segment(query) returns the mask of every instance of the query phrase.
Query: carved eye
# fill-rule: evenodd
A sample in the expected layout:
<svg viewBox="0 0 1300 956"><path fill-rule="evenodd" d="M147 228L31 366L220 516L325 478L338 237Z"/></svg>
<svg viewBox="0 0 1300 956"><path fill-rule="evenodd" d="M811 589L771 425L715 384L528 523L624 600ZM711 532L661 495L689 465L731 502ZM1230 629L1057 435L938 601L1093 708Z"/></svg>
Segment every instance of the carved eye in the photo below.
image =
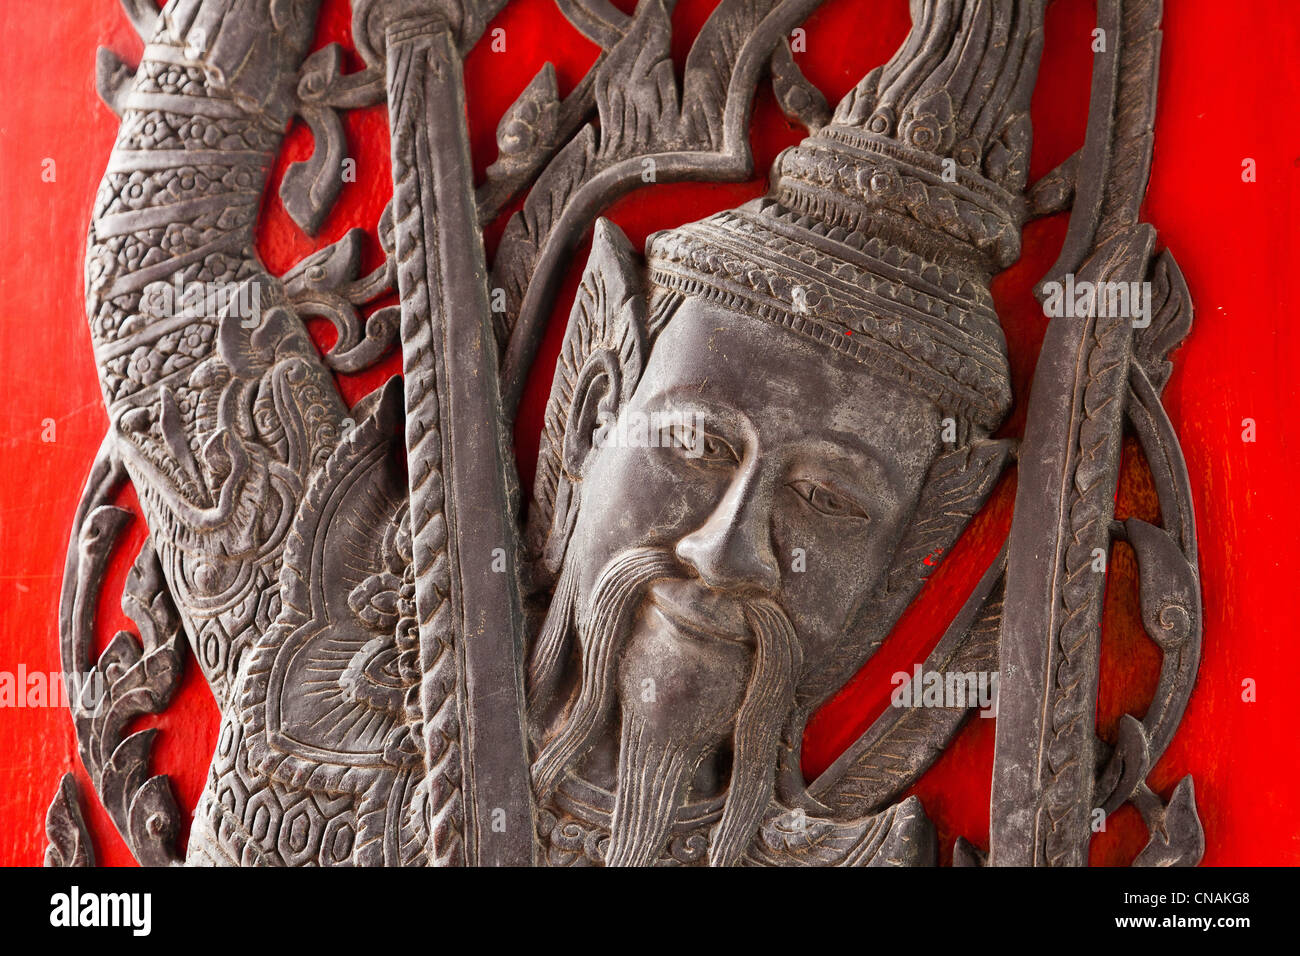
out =
<svg viewBox="0 0 1300 956"><path fill-rule="evenodd" d="M688 457L707 463L737 463L740 459L732 447L724 440L698 427L686 422L677 422L663 429L661 444L678 450Z"/></svg>
<svg viewBox="0 0 1300 956"><path fill-rule="evenodd" d="M847 495L811 481L800 480L789 483L789 487L814 510L827 516L853 518L869 521L869 517L863 508Z"/></svg>

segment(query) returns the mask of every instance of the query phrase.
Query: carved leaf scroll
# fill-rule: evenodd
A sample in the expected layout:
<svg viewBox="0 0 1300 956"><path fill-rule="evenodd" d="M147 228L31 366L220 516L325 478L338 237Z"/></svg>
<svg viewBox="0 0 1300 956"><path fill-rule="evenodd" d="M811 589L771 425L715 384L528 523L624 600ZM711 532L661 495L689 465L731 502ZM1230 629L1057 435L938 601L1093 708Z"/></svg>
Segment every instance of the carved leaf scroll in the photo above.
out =
<svg viewBox="0 0 1300 956"><path fill-rule="evenodd" d="M280 189L280 198L291 218L308 234L313 235L319 230L338 197L343 181L347 144L338 110L365 107L381 102L384 92L383 72L372 64L360 73L343 74L343 49L337 44L330 44L308 57L302 65L298 87L298 113L310 128L314 143L313 154L306 160L292 163L285 172Z"/></svg>
<svg viewBox="0 0 1300 956"><path fill-rule="evenodd" d="M588 124L567 142L539 175L521 211L508 224L497 253L490 283L505 293L506 309L497 333L509 339L503 362L502 389L508 414L515 407L559 282L562 268L593 221L614 199L648 182L739 179L749 174L753 163L745 131L757 79L786 33L820 4L821 0L724 0L709 18L687 56L687 82L679 94L668 51L671 27L663 0L641 3L623 35L594 70L600 129Z"/></svg>
<svg viewBox="0 0 1300 956"><path fill-rule="evenodd" d="M45 826L48 844L44 857L44 866L49 867L88 867L96 865L88 831L79 804L77 787L74 776L70 773L65 773L60 782L59 789L47 812Z"/></svg>
<svg viewBox="0 0 1300 956"><path fill-rule="evenodd" d="M1148 843L1135 860L1133 866L1169 867L1197 865L1204 854L1205 846L1204 831L1197 813L1193 781L1190 775L1183 778L1175 788L1170 800L1165 804L1147 790L1140 796L1138 804L1151 835Z"/></svg>
<svg viewBox="0 0 1300 956"><path fill-rule="evenodd" d="M146 541L127 576L121 607L139 628L139 640L123 630L117 633L96 661L92 656L96 608L111 553L132 513L105 503L124 482L120 463L112 452L101 452L90 477L74 526L74 547L70 549L61 622L61 646L69 701L82 760L113 822L142 865L166 865L180 861L174 846L181 819L165 777L149 775L149 763L156 729L127 733L136 717L160 712L173 696L181 674L183 638L179 619L151 543ZM70 829L80 823L75 784L67 777L51 809L49 865L83 865Z"/></svg>
<svg viewBox="0 0 1300 956"><path fill-rule="evenodd" d="M816 132L830 120L831 112L823 94L807 80L795 62L790 47L783 43L776 46L771 59L772 83L778 102L786 116L802 124L811 132Z"/></svg>
<svg viewBox="0 0 1300 956"><path fill-rule="evenodd" d="M1172 371L1172 364L1168 358L1169 353L1178 346L1190 331L1193 315L1191 296L1181 270L1171 252L1166 249L1153 263L1151 278L1151 314L1149 327L1136 329L1134 339L1134 359L1143 367L1157 394L1162 391Z"/></svg>
<svg viewBox="0 0 1300 956"><path fill-rule="evenodd" d="M1199 584L1186 469L1158 395L1169 374L1166 354L1186 334L1191 320L1190 297L1168 252L1152 265L1154 230L1138 221L1150 169L1162 6L1159 0L1100 0L1097 23L1111 39L1111 51L1096 58L1087 137L1083 148L1034 187L1030 205L1034 215L1072 208L1066 243L1047 278L1130 283L1152 278L1155 288L1149 326L1106 312L1084 320L1052 319L1035 378L1010 542L1008 611L1002 634L1003 711L995 751L991 858L1001 864L1080 865L1087 860L1089 810L1098 805L1109 812L1131 797L1143 813L1153 839L1136 864L1195 863L1203 846L1189 783L1170 803L1174 836L1166 827L1166 807L1142 782L1181 718L1199 657ZM1096 740L1093 727L1103 576L1090 571L1089 555L1106 550L1114 537L1129 537L1139 553L1144 623L1165 654L1155 699L1144 721L1124 717L1114 749ZM1166 528L1112 521L1121 432L1126 420L1137 429L1158 488ZM1105 766L1098 780L1092 776L1098 761Z"/></svg>
<svg viewBox="0 0 1300 956"><path fill-rule="evenodd" d="M83 700L81 720L88 722L89 754L87 765L99 783L98 790L117 827L143 865L164 865L179 861L173 842L179 830L179 813L165 778L149 776L149 756L157 730L149 729L126 735L129 725L137 716L161 712L174 694L181 675L183 640L179 620L151 545L146 543L128 576L122 602L124 612L136 622L141 636L139 643L126 632L118 632L89 676L87 691L96 691L102 679L107 695L102 699Z"/></svg>
<svg viewBox="0 0 1300 956"><path fill-rule="evenodd" d="M395 286L395 274L392 256L394 250L390 206L381 219L379 230L386 257L385 262L368 275L358 278L364 233L361 229L351 229L337 242L307 257L281 277L290 301L299 315L324 317L330 320L338 334L336 342L324 356L325 363L334 370L345 373L358 373L378 362L395 343L400 322L400 308L394 305L377 308L362 322L357 308L392 293Z"/></svg>

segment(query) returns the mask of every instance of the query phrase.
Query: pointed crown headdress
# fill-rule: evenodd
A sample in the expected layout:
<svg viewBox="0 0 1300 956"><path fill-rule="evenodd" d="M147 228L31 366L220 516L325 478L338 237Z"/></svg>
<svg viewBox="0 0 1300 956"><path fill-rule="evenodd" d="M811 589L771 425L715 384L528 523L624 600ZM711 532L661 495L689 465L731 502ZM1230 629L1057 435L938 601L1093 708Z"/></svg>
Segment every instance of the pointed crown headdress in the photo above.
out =
<svg viewBox="0 0 1300 956"><path fill-rule="evenodd" d="M655 234L646 242L650 284L658 291L705 298L776 323L891 374L907 386L927 391L943 409L986 431L996 427L1010 408L1011 396L1005 342L989 290L989 277L1018 259L1031 129L1028 110L1041 47L1043 0L912 0L913 29L890 63L874 70L840 102L829 124L777 157L767 197L685 226Z"/></svg>

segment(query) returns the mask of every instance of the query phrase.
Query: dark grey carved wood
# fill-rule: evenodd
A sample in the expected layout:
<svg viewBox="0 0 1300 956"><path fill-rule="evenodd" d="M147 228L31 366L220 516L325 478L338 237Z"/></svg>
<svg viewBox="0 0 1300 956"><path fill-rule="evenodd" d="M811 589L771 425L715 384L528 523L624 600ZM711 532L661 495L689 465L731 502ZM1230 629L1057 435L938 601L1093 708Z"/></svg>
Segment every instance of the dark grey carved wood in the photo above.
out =
<svg viewBox="0 0 1300 956"><path fill-rule="evenodd" d="M483 247L477 224L459 57L450 27L428 4L392 5L386 26L399 286L403 301L403 352L416 602L424 674L422 692L427 754L444 745L449 755L463 748L470 752L449 777L434 769L429 798L435 804L443 788L463 787L463 849L441 846L437 826L432 831L431 859L503 865L532 862L532 808L526 772L521 661L525 640L508 481L505 428L496 373L496 345L489 312ZM444 717L453 673L463 735ZM493 814L503 825L493 829Z"/></svg>
<svg viewBox="0 0 1300 956"><path fill-rule="evenodd" d="M832 111L800 73L784 40L819 0L723 0L694 43L680 88L669 56L671 2L652 0L627 16L602 0L559 0L563 15L602 50L590 72L562 102L548 64L500 121L498 159L473 189L460 62L505 0L353 0L353 40L366 68L345 76L337 45L305 57L317 4L217 0L123 1L147 48L135 74L108 52L96 64L100 94L124 120L91 220L86 305L110 426L75 519L60 614L64 671L100 677L106 693L72 701L81 758L118 829L143 864L178 864L179 815L165 777L148 775L152 731L123 735L130 718L166 707L181 671L184 635L221 708L221 732L183 862L222 865L922 865L935 862L935 832L916 798L897 802L969 717L970 705L890 709L817 780L804 780L798 752L806 719L872 655L1017 453L1014 442L989 438L1011 404L1005 345L988 290L989 277L1017 259L1024 219L1071 208L1070 233L1051 277L1152 282L1153 321L1140 330L1121 317L1051 321L1031 398L1012 535L925 664L935 673L1002 671L989 854L959 840L956 864L1084 864L1092 812L1134 802L1153 834L1138 864L1195 864L1204 846L1189 778L1165 802L1143 782L1180 721L1199 663L1199 582L1187 470L1159 398L1173 349L1190 328L1191 300L1174 260L1137 219L1150 158L1161 5L1153 0L1103 0L1087 142L1075 157L1030 187L1028 106L1041 48L1043 0L940 0L915 6L913 36ZM276 278L257 259L252 236L258 201L285 128L294 116L311 127L316 151L285 174L280 199L304 231L318 230L339 192L346 145L337 111L388 102L394 195L377 229L387 261L361 277L359 229ZM652 237L643 258L599 213L653 170L656 181L746 178L753 171L746 134L754 89L763 78L811 136L778 159L767 198ZM1103 574L1091 572L1094 552L1118 538L1138 553L1144 626L1165 654L1155 698L1144 719L1126 718L1113 748L1092 733ZM509 423L568 260L590 227L596 234L553 381L526 530L508 446ZM141 639L123 633L95 660L92 628L106 561L129 514L110 503L129 479L151 530L122 597ZM1112 519L1121 429L1137 434L1156 482L1165 527ZM65 778L47 819L52 866L93 861L73 781ZM346 409L329 374L371 367L398 344L404 375ZM653 443L617 439L667 394L692 412L655 427ZM524 193L488 274L480 227ZM320 357L302 325L308 315L330 318L339 341ZM401 306L372 308L395 289Z"/></svg>
<svg viewBox="0 0 1300 956"><path fill-rule="evenodd" d="M1153 257L1154 230L1137 219L1150 165L1161 4L1152 0L1106 0L1099 5L1099 25L1110 41L1096 56L1088 135L1079 157L1074 209L1065 246L1049 278L1077 272L1080 280L1126 282L1154 279L1165 295L1149 327L1137 332L1127 317L1056 318L1049 324L1036 373L1021 459L1015 518L1008 546L1008 602L1003 618L1000 670L1002 677L991 822L991 863L1085 865L1094 806L1111 812L1133 796L1157 841L1171 841L1162 863L1196 863L1203 851L1203 838L1191 798L1191 778L1184 781L1169 810L1180 815L1176 827L1165 828L1165 806L1141 782L1169 741L1168 717L1182 714L1199 659L1200 603L1194 531L1184 468L1170 429L1156 430L1164 414L1149 376L1166 379L1165 352L1185 335L1191 320L1191 303L1170 253ZM1094 731L1104 575L1094 571L1095 555L1117 537L1133 543L1141 566L1143 623L1165 654L1157 700L1144 726L1130 717L1100 782L1093 768L1105 757ZM1130 518L1122 530L1111 526L1125 412L1138 421L1144 449L1159 473L1160 504L1167 531Z"/></svg>

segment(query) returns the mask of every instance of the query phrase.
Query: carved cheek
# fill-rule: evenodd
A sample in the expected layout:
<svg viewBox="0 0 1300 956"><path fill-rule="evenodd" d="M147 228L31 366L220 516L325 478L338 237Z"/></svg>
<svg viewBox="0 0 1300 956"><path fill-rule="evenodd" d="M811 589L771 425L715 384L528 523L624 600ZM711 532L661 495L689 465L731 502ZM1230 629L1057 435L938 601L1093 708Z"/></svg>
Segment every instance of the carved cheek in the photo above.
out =
<svg viewBox="0 0 1300 956"><path fill-rule="evenodd" d="M624 550L642 545L670 547L690 526L697 516L707 516L709 503L721 495L725 485L716 477L684 462L670 449L620 446L601 448L598 459L582 483L578 537L590 543L583 550L600 564Z"/></svg>
<svg viewBox="0 0 1300 956"><path fill-rule="evenodd" d="M876 554L874 524L861 528L850 522L825 521L812 514L788 493L778 495L779 503L773 513L773 541L781 571L781 588L778 599L788 614L806 648L821 638L832 638L841 632L850 615L873 585L880 571L880 563Z"/></svg>
<svg viewBox="0 0 1300 956"><path fill-rule="evenodd" d="M729 469L704 467L683 457L680 451L669 448L640 448L627 467L625 491L643 529L650 532L653 543L667 546L674 543L706 520L727 492L731 473Z"/></svg>

